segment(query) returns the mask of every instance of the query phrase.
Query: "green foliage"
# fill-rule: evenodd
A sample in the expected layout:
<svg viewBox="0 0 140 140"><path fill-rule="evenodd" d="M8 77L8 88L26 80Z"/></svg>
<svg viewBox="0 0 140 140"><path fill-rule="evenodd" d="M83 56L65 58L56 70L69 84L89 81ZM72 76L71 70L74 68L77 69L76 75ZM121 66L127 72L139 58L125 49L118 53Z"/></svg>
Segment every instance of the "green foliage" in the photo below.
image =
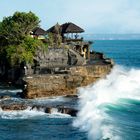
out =
<svg viewBox="0 0 140 140"><path fill-rule="evenodd" d="M62 38L60 34L56 34L50 33L48 35L48 40L49 46L55 47L53 46L57 47L60 47L62 42Z"/></svg>
<svg viewBox="0 0 140 140"><path fill-rule="evenodd" d="M30 34L28 33L34 29L34 28L38 26L39 22L40 22L38 17L33 13L31 12L27 13L23 12L17 12L13 15L12 19L15 20L13 21L17 23L21 31L21 32L24 36Z"/></svg>
<svg viewBox="0 0 140 140"><path fill-rule="evenodd" d="M54 37L52 33L48 33L48 42L49 46L54 46Z"/></svg>
<svg viewBox="0 0 140 140"><path fill-rule="evenodd" d="M45 50L46 52L47 48L47 44L46 46L42 41L37 39L31 38L30 33L34 28L39 26L39 19L34 13L30 12L27 13L23 12L16 12L12 15L14 16L5 17L1 23L0 21L0 60L4 59L3 58L8 61L10 65L18 65L23 61L27 63L33 63L33 59L36 51L37 51L37 49Z"/></svg>
<svg viewBox="0 0 140 140"><path fill-rule="evenodd" d="M0 24L0 34L3 38L2 37L3 41L5 38L5 45L6 45L20 44L22 41L30 32L31 31L36 27L39 25L39 19L35 14L31 12L27 13L23 12L15 12L13 16L5 17L1 23Z"/></svg>
<svg viewBox="0 0 140 140"><path fill-rule="evenodd" d="M11 45L7 47L6 48L7 58L10 64L13 65L17 65L21 63L21 62L32 63L33 63L33 59L36 51L38 50L36 49L41 49L46 51L47 46L40 40L32 38L29 36L27 36L22 43L17 46L18 45Z"/></svg>
<svg viewBox="0 0 140 140"><path fill-rule="evenodd" d="M62 39L61 35L59 34L57 34L56 46L57 45L59 47L61 47Z"/></svg>

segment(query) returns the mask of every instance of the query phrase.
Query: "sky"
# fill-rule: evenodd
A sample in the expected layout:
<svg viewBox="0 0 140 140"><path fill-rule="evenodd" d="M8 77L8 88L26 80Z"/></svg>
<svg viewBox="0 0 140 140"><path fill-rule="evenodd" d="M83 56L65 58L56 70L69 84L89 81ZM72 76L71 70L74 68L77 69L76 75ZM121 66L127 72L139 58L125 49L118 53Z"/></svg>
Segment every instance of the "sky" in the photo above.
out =
<svg viewBox="0 0 140 140"><path fill-rule="evenodd" d="M105 33L129 34L140 33L140 0L0 0L0 22L3 18L3 17L12 15L15 11L19 11L24 12L32 11L33 12L40 18L41 22L40 24L42 28L47 29L57 23L62 24L66 22L72 22L78 25L84 29L85 29L86 33L100 33L107 34Z"/></svg>

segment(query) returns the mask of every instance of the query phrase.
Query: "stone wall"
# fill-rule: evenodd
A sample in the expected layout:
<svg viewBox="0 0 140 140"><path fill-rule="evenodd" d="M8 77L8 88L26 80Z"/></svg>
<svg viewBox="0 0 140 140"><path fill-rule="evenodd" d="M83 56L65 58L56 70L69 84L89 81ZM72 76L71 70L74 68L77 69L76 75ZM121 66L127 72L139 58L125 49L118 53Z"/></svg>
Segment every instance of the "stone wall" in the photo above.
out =
<svg viewBox="0 0 140 140"><path fill-rule="evenodd" d="M27 87L23 94L22 93L22 97L27 98L37 98L41 97L58 96L69 95L73 95L77 93L77 88L79 87L86 86L93 83L99 79L103 78L111 71L112 65L110 64L105 64L103 65L97 65L79 66L71 67L69 70L69 74L61 74L45 75L37 75L32 77L28 77L24 78L24 82L25 80L27 84Z"/></svg>

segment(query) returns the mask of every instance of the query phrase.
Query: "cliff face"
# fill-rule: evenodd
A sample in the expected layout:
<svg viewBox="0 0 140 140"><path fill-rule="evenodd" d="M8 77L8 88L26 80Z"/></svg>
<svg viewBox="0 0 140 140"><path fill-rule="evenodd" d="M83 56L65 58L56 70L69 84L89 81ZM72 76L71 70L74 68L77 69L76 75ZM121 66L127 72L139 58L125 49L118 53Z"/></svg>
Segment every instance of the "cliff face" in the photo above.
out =
<svg viewBox="0 0 140 140"><path fill-rule="evenodd" d="M69 73L67 74L56 74L50 75L46 74L42 75L35 75L32 77L28 77L24 78L24 82L25 80L27 84L27 87L25 91L22 96L25 98L36 98L43 97L56 96L69 95L73 95L77 93L77 88L79 87L86 86L93 83L98 80L98 79L103 78L111 71L112 65L113 64L95 64L97 65L92 64L94 65L82 66L77 66L69 68Z"/></svg>
<svg viewBox="0 0 140 140"><path fill-rule="evenodd" d="M42 50L41 48L36 51L33 64L27 64L24 62L14 66L9 66L9 64L5 62L2 63L0 60L0 81L9 81L12 83L13 83L19 79L19 78L24 76L25 75L42 74L48 74L52 72L52 70L56 68L57 69L61 68L65 69L65 67L67 67L75 65L82 65L85 63L85 59L77 52L71 49L66 48L62 47L64 48L48 48L48 50L46 51Z"/></svg>

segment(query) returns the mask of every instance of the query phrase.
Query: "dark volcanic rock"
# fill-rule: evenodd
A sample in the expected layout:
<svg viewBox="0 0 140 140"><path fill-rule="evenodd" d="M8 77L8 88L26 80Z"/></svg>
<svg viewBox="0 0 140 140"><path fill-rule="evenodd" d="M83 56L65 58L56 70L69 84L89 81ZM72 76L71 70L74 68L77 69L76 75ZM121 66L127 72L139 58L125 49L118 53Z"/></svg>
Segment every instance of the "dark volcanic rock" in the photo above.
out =
<svg viewBox="0 0 140 140"><path fill-rule="evenodd" d="M60 107L59 109L58 107L58 112L59 112L63 114L68 114L74 117L77 116L78 110L71 108Z"/></svg>
<svg viewBox="0 0 140 140"><path fill-rule="evenodd" d="M38 106L34 105L31 109L31 110L35 110L33 109L40 111L44 111L45 113L49 113L49 114L53 113L52 110L56 109L58 113L66 114L70 115L74 117L77 115L78 110L74 109L75 108L70 108L62 106L60 106L52 107L54 106L50 107L42 106Z"/></svg>
<svg viewBox="0 0 140 140"><path fill-rule="evenodd" d="M11 97L7 95L3 96L0 96L0 99L10 99Z"/></svg>

